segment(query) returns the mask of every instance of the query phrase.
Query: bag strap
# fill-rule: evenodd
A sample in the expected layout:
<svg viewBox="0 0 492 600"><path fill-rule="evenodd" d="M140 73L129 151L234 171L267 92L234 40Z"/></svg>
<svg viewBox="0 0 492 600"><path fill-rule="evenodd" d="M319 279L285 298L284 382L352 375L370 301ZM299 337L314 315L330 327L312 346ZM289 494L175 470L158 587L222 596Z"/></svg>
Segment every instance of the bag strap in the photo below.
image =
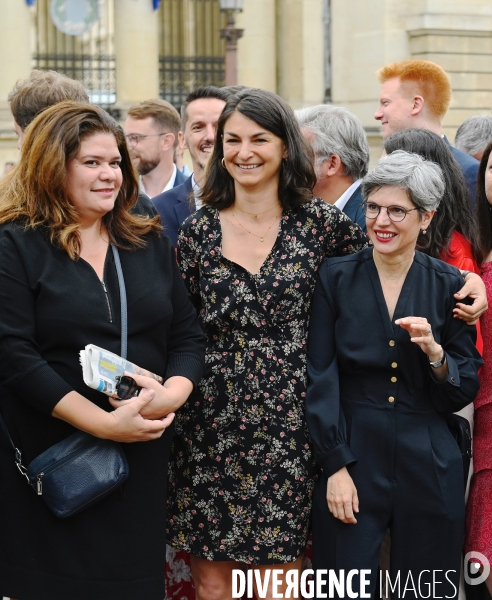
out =
<svg viewBox="0 0 492 600"><path fill-rule="evenodd" d="M117 273L120 292L121 314L121 356L126 359L127 351L127 332L128 328L127 313L127 306L126 291L122 268L118 250L116 246L111 243ZM26 472L26 468L22 463L22 457L21 452L15 445L8 430L4 420L0 411L0 427L11 446L14 451L15 457L15 463L22 475L24 475L29 483L29 479Z"/></svg>
<svg viewBox="0 0 492 600"><path fill-rule="evenodd" d="M22 456L21 452L15 445L12 439L4 421L1 412L0 415L0 426L6 438L9 442L14 452L15 458L15 463L17 467L21 474L25 476L28 482L30 483L29 478L26 471L27 471L26 467L22 463Z"/></svg>
<svg viewBox="0 0 492 600"><path fill-rule="evenodd" d="M0 426L6 438L7 439L14 450L14 451L18 451L17 450L10 435L2 416L0 412Z"/></svg>
<svg viewBox="0 0 492 600"><path fill-rule="evenodd" d="M111 244L117 273L120 292L121 316L121 357L126 359L127 355L127 333L128 329L127 312L127 306L126 291L122 268L118 250L115 245Z"/></svg>

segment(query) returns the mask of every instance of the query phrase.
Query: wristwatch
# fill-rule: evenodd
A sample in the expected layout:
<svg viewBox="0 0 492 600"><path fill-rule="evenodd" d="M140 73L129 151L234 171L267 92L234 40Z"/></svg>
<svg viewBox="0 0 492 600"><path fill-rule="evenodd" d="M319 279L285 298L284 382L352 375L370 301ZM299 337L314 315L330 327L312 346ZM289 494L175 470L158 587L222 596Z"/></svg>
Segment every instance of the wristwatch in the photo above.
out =
<svg viewBox="0 0 492 600"><path fill-rule="evenodd" d="M443 352L443 355L441 359L437 361L430 361L429 359L429 365L433 368L435 369L440 367L444 364L446 356L445 352Z"/></svg>

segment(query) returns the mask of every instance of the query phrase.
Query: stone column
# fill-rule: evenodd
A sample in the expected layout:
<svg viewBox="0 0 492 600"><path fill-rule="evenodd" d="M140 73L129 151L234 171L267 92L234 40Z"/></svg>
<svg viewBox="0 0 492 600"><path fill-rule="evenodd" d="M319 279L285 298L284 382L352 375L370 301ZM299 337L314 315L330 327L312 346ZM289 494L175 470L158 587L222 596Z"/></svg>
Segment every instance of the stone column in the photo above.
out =
<svg viewBox="0 0 492 600"><path fill-rule="evenodd" d="M406 22L409 39L410 58L427 60L437 63L446 70L450 77L453 92L450 108L444 119L442 130L452 143L457 129L465 119L476 114L491 114L492 106L492 78L490 66L490 57L492 53L492 14L471 15L441 14L420 15Z"/></svg>
<svg viewBox="0 0 492 600"><path fill-rule="evenodd" d="M290 103L294 109L318 104L324 102L324 38L323 5L322 0L277 0L277 44L278 66L278 93Z"/></svg>
<svg viewBox="0 0 492 600"><path fill-rule="evenodd" d="M221 38L225 39L225 86L234 86L238 84L237 75L237 43L243 34L243 30L235 27L235 16L234 11L230 10L227 15L227 26L219 31Z"/></svg>
<svg viewBox="0 0 492 600"><path fill-rule="evenodd" d="M16 140L13 128L13 121L7 100L8 94L12 89L17 80L27 78L31 71L31 10L24 0L5 0L1 3L0 18L0 145L0 178L3 172L4 160L17 160L19 154L15 148Z"/></svg>
<svg viewBox="0 0 492 600"><path fill-rule="evenodd" d="M243 36L237 43L237 84L260 88L275 92L277 91L277 78L276 63L277 59L276 44L275 0L245 0L243 12L239 13L236 18L236 27L244 31Z"/></svg>
<svg viewBox="0 0 492 600"><path fill-rule="evenodd" d="M153 11L151 0L116 0L115 5L115 44L116 66L116 91L117 107L123 110L122 118L124 118L129 107L134 103L153 98L159 98L159 50L158 27L158 11Z"/></svg>
<svg viewBox="0 0 492 600"><path fill-rule="evenodd" d="M452 143L457 128L466 118L475 114L490 114L492 107L492 75L489 65L492 52L492 6L489 0L370 0L331 0L332 14L332 43L333 103L343 105L355 113L365 127L371 148L371 162L380 157L382 150L382 140L380 124L374 120L380 89L376 74L377 70L387 64L409 59L423 59L435 62L443 67L450 76L453 93L450 109L445 117L442 130Z"/></svg>
<svg viewBox="0 0 492 600"><path fill-rule="evenodd" d="M1 66L0 89L0 102L6 101L7 95L11 90L17 80L27 78L31 71L31 12L25 0L4 0L1 7L0 20L0 62Z"/></svg>
<svg viewBox="0 0 492 600"><path fill-rule="evenodd" d="M374 119L374 113L377 107L380 88L375 72L385 64L410 58L408 54L406 33L403 26L400 22L395 23L390 20L393 0L371 0L370 6L365 0L331 0L332 88L332 104L344 106L353 112L361 121L367 134L371 153L371 166L381 157L383 146L380 123ZM402 10L409 10L410 0L401 0ZM419 0L416 4L419 9L424 10Z"/></svg>

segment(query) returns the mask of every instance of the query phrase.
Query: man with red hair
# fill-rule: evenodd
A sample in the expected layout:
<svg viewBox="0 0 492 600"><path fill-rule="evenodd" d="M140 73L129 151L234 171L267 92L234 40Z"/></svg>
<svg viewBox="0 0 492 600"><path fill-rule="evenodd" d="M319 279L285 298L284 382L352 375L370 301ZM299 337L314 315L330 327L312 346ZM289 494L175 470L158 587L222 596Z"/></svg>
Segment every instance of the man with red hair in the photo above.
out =
<svg viewBox="0 0 492 600"><path fill-rule="evenodd" d="M421 128L430 130L442 136L441 129L442 121L449 107L451 99L451 84L448 76L442 67L430 61L422 60L407 60L383 66L377 73L378 79L382 85L379 100L379 105L374 117L381 122L383 130L383 138L388 137L393 132L409 128ZM476 182L479 162L468 155L451 146L454 157L460 166L470 190L472 200L474 204L476 193ZM449 143L444 135L445 141Z"/></svg>

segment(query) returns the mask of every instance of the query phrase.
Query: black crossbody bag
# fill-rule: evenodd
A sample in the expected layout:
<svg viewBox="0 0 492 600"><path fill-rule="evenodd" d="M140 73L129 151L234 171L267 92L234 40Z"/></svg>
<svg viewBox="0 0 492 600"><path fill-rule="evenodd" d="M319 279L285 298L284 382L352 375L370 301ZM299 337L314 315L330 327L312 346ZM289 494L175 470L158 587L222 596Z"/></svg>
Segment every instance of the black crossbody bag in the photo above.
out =
<svg viewBox="0 0 492 600"><path fill-rule="evenodd" d="M82 431L78 431L49 448L37 457L26 468L22 463L21 451L16 447L0 413L0 425L14 452L16 466L31 486L58 518L66 518L77 514L101 500L122 485L129 475L129 469L125 453L120 443L111 440L101 439ZM121 356L126 359L127 349L127 309L125 285L118 250L111 244L118 277L120 292L122 333L121 338Z"/></svg>

